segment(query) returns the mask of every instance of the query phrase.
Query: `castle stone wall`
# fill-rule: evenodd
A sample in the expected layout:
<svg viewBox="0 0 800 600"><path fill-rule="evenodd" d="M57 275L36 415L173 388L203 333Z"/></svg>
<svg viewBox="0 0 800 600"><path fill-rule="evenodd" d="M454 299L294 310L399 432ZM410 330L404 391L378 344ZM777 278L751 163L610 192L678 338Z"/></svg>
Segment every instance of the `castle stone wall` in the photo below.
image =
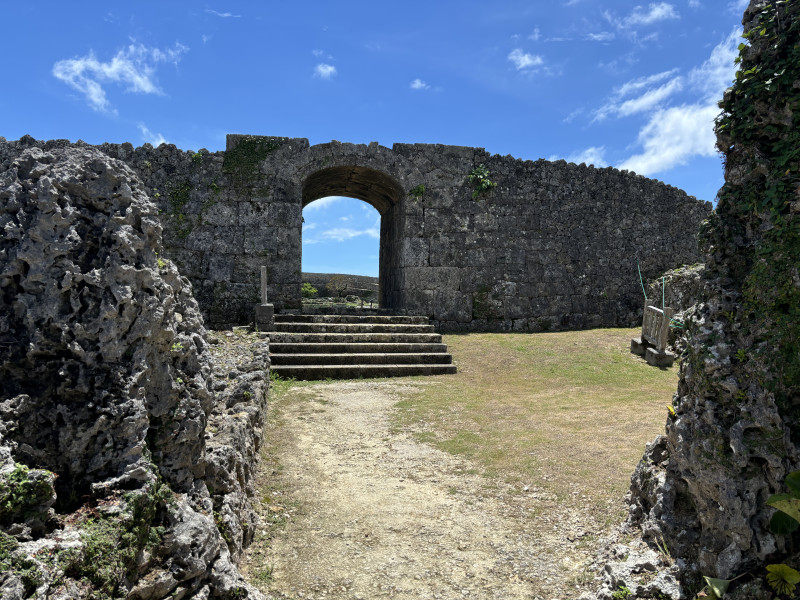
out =
<svg viewBox="0 0 800 600"><path fill-rule="evenodd" d="M311 146L306 139L229 135L226 152L184 152L168 144L161 147L103 144L100 150L127 163L140 176L160 210L166 254L193 283L195 295L211 327L219 327L252 321L253 305L259 301L259 266L268 265L269 297L279 311L300 307L302 207L325 195L345 195L367 201L381 213L380 305L399 312L427 315L444 330L515 330L520 331L634 325L643 305L636 259L646 280L680 264L698 262L697 231L701 221L711 213L711 205L663 183L611 168L600 169L558 161L526 161L490 154L479 148L424 144L360 145L335 142ZM0 161L32 145L55 147L71 144L65 139L40 143L27 136L18 141L0 143ZM469 173L484 164L495 187L474 199Z"/></svg>

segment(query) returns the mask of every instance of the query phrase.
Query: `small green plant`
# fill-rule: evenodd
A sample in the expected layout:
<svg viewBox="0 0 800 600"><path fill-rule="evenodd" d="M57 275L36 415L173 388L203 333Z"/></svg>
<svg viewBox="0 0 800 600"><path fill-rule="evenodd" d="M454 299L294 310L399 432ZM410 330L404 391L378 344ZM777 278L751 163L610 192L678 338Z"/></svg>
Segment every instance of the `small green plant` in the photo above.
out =
<svg viewBox="0 0 800 600"><path fill-rule="evenodd" d="M243 396L244 400L249 401L252 399L252 394L250 391L246 390L243 392Z"/></svg>
<svg viewBox="0 0 800 600"><path fill-rule="evenodd" d="M171 347L172 352L177 352L175 353L182 351L184 348L181 342L175 342Z"/></svg>
<svg viewBox="0 0 800 600"><path fill-rule="evenodd" d="M152 168L151 167L151 163L149 160L145 160L143 163L143 166L148 169Z"/></svg>
<svg viewBox="0 0 800 600"><path fill-rule="evenodd" d="M800 581L800 573L796 570L784 564L771 564L766 566L767 572L766 579L771 588L778 594L789 595L793 595L796 586Z"/></svg>
<svg viewBox="0 0 800 600"><path fill-rule="evenodd" d="M747 359L747 355L746 351L742 348L741 348L737 350L736 355L735 355L738 362L743 362Z"/></svg>
<svg viewBox="0 0 800 600"><path fill-rule="evenodd" d="M185 381L181 378L180 377L176 378L176 380L177 383L182 385L184 382Z"/></svg>
<svg viewBox="0 0 800 600"><path fill-rule="evenodd" d="M263 584L268 584L273 581L274 573L274 565L270 564L271 565L266 565L262 568L257 570L254 575L255 580Z"/></svg>
<svg viewBox="0 0 800 600"><path fill-rule="evenodd" d="M191 159L194 164L198 165L202 164L203 160L203 156L201 152L197 152L193 153Z"/></svg>
<svg viewBox="0 0 800 600"><path fill-rule="evenodd" d="M480 164L471 171L468 176L468 181L474 188L471 198L476 199L482 195L489 192L492 188L496 187L497 184L489 179L490 172L484 164Z"/></svg>
<svg viewBox="0 0 800 600"><path fill-rule="evenodd" d="M317 296L318 290L309 283L304 281L301 288L301 293L303 298L312 298Z"/></svg>
<svg viewBox="0 0 800 600"><path fill-rule="evenodd" d="M425 192L425 184L419 184L413 188L409 191L408 195L415 200L418 201L422 198Z"/></svg>
<svg viewBox="0 0 800 600"><path fill-rule="evenodd" d="M629 588L624 586L620 586L617 590L613 592L611 596L612 600L626 600L631 598L632 593Z"/></svg>

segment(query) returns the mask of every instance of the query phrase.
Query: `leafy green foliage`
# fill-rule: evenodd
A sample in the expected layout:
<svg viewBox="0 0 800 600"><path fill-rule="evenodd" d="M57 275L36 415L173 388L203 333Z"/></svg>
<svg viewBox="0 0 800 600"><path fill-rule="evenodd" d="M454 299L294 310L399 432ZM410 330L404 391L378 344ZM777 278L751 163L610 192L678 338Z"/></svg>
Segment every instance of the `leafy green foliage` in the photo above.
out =
<svg viewBox="0 0 800 600"><path fill-rule="evenodd" d="M707 585L706 589L711 600L720 600L727 591L732 580L721 579L704 576L703 578Z"/></svg>
<svg viewBox="0 0 800 600"><path fill-rule="evenodd" d="M136 578L139 558L144 551L152 552L160 545L165 529L160 523L159 516L173 499L173 495L169 487L159 482L148 487L143 492L131 493L127 497L129 511L121 517L102 517L86 521L82 528L81 537L83 544L81 552L70 552L59 560L68 576L78 579L86 579L91 583L94 591L92 597L101 600L114 599L126 596L122 583Z"/></svg>
<svg viewBox="0 0 800 600"><path fill-rule="evenodd" d="M720 105L723 111L717 121L718 146L726 155L726 170L740 174L726 183L720 192L717 223L703 234L707 244L718 247L733 244L748 231L753 232L755 254L736 256L731 265L734 278L744 281L745 333L756 336L754 357L765 367L765 387L774 393L779 406L800 421L800 413L791 401L800 391L800 288L796 284L800 259L800 221L791 209L800 181L800 89L796 85L800 53L800 21L785 14L791 2L776 0L765 5L759 12L758 23L745 34L748 43L740 45L739 67L734 84Z"/></svg>
<svg viewBox="0 0 800 600"><path fill-rule="evenodd" d="M496 187L497 184L489 179L490 172L484 164L480 164L471 171L468 176L468 181L473 187L472 198L476 199L482 195L489 192L492 188Z"/></svg>
<svg viewBox="0 0 800 600"><path fill-rule="evenodd" d="M301 289L301 293L303 298L312 298L317 296L318 290L308 282L303 282Z"/></svg>
<svg viewBox="0 0 800 600"><path fill-rule="evenodd" d="M626 600L632 597L632 593L630 589L624 586L620 586L619 589L615 590L611 596L612 600Z"/></svg>
<svg viewBox="0 0 800 600"><path fill-rule="evenodd" d="M793 594L796 586L800 581L800 573L796 570L784 564L771 564L766 566L767 572L766 579L768 583L777 594Z"/></svg>
<svg viewBox="0 0 800 600"><path fill-rule="evenodd" d="M6 475L0 477L0 523L9 523L16 516L24 516L48 499L52 492L52 486L46 478L29 478L30 471L27 466L17 463L12 471Z"/></svg>
<svg viewBox="0 0 800 600"><path fill-rule="evenodd" d="M188 180L171 185L167 194L167 198L170 205L170 210L168 214L169 219L175 224L175 231L179 239L184 239L188 236L192 229L192 225L185 211L186 206L189 202L192 185Z"/></svg>
<svg viewBox="0 0 800 600"><path fill-rule="evenodd" d="M234 184L239 186L251 184L259 178L259 164L271 153L281 147L282 143L279 139L259 136L249 136L240 140L234 148L225 152L223 160L222 171L229 176Z"/></svg>
<svg viewBox="0 0 800 600"><path fill-rule="evenodd" d="M409 191L408 195L415 200L419 201L423 196L425 192L425 184L419 184L413 188Z"/></svg>

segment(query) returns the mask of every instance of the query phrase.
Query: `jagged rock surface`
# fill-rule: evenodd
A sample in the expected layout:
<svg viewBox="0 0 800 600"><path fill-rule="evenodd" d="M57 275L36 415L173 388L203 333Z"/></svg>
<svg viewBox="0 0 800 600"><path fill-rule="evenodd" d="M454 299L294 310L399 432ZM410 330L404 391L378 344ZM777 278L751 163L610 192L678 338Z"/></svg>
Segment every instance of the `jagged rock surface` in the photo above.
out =
<svg viewBox="0 0 800 600"><path fill-rule="evenodd" d="M8 489L36 491L29 499L39 517L31 520L10 511L0 514L0 560L6 568L0 575L0 596L5 598L46 597L81 598L102 592L145 600L166 597L261 597L237 573L234 563L255 529L250 476L266 404L265 349L257 348L246 381L216 384L202 320L189 283L171 262L158 257L162 233L156 209L135 174L127 166L90 147L15 150L11 152L0 142L0 295L0 476ZM113 552L95 552L108 539Z"/></svg>
<svg viewBox="0 0 800 600"><path fill-rule="evenodd" d="M717 126L717 142L726 159L726 183L720 192L718 209L700 235L706 260L702 300L688 321L687 347L673 404L676 414L667 421L666 434L649 446L632 480L630 521L652 542L665 545L673 555L686 560L683 582L698 581L699 575L728 579L749 570L757 579L729 592L732 597L770 597L759 590L765 562L781 562L800 567L797 556L788 555L789 539L771 533L768 524L773 510L765 504L771 494L783 492L786 475L800 468L800 418L797 407L800 402L800 272L800 163L796 152L800 122L800 4L752 0L742 20L749 43L742 46L740 72L722 104L724 110Z"/></svg>

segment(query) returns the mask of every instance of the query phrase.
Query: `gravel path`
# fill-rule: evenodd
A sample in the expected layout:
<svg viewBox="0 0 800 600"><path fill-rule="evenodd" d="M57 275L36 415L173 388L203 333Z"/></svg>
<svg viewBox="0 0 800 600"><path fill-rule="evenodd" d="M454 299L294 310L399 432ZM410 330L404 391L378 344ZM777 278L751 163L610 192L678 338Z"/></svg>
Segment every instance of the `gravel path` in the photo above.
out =
<svg viewBox="0 0 800 600"><path fill-rule="evenodd" d="M395 403L411 390L408 383L367 381L318 384L292 390L279 408L281 419L280 431L271 431L274 457L265 461L268 496L264 506L265 523L287 519L281 527L270 527L251 548L242 566L253 582L272 598L333 599L407 598L422 599L573 599L592 586L593 577L585 570L601 540L590 530L591 517L569 508L532 482L518 489L476 474L472 464L415 441L410 434L390 431L389 417Z"/></svg>

